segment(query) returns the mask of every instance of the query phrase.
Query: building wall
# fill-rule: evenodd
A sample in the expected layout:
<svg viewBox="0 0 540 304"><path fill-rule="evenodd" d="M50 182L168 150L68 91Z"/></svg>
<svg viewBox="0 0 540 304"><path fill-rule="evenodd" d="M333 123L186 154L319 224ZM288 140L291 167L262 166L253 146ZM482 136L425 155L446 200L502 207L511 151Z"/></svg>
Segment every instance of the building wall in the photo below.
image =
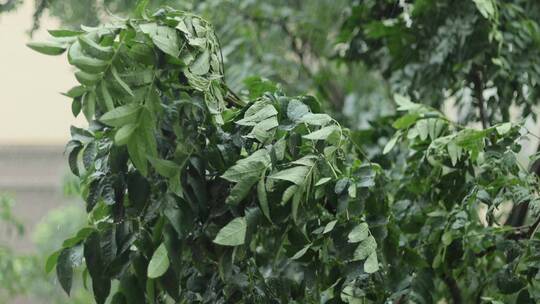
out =
<svg viewBox="0 0 540 304"><path fill-rule="evenodd" d="M15 234L0 234L0 242L5 242L19 252L30 253L33 248L31 240L32 231L37 223L52 209L69 203L62 193L62 179L67 173L65 159L62 146L0 146L0 193L5 194L14 199L15 203L13 210L14 215L24 223L26 232L22 239Z"/></svg>
<svg viewBox="0 0 540 304"><path fill-rule="evenodd" d="M60 94L76 84L72 69L69 65L65 54L58 56L46 56L30 50L25 44L31 40L46 41L49 35L45 30L57 28L59 23L45 16L41 23L41 28L31 39L27 32L31 26L34 1L25 0L23 5L16 11L0 15L0 145L9 144L30 144L49 145L53 144L62 145L69 136L69 128L70 124L84 125L82 118L77 120L72 117L70 104L70 100Z"/></svg>

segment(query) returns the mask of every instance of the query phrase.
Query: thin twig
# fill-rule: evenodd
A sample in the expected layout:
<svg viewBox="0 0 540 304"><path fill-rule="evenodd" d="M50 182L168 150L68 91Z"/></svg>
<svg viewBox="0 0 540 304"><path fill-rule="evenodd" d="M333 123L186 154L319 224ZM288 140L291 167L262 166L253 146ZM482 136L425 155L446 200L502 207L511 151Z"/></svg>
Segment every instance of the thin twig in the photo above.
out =
<svg viewBox="0 0 540 304"><path fill-rule="evenodd" d="M472 79L474 86L474 93L477 104L479 111L480 118L483 129L487 129L489 126L485 110L484 99L483 94L484 88L482 71L478 68L473 70L472 75Z"/></svg>

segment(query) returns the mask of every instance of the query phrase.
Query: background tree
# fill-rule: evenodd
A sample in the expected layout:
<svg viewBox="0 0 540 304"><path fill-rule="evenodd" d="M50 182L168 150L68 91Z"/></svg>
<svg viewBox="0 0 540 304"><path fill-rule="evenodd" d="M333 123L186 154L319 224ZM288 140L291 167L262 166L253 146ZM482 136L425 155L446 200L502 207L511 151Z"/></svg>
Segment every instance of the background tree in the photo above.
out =
<svg viewBox="0 0 540 304"><path fill-rule="evenodd" d="M459 109L459 120L464 123L479 122L484 129L498 122L530 117L536 121L534 107L538 105L539 96L540 64L539 60L540 26L539 3L532 1L468 1L362 1L353 6L341 32L339 40L348 46L342 57L348 61L361 60L373 69L380 71L389 82L394 92L406 93L427 104L442 108L446 99L454 100ZM526 221L527 204L513 208L507 223L519 227ZM534 166L533 170L540 174L540 166Z"/></svg>

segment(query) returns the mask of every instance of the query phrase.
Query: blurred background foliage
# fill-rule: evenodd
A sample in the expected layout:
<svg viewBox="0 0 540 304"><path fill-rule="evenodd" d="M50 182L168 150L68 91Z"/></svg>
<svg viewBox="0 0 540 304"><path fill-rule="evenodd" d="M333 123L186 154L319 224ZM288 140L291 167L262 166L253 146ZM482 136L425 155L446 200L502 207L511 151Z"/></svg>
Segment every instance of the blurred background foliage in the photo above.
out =
<svg viewBox="0 0 540 304"><path fill-rule="evenodd" d="M21 254L15 251L8 246L0 244L0 303L9 303L19 297L23 297L34 303L57 303L61 304L74 303L90 303L93 297L91 293L83 287L82 273L75 274L74 288L70 298L61 292L55 277L46 274L44 270L45 260L49 254L61 245L64 239L70 236L81 228L82 224L86 222L86 215L81 203L75 200L72 205L52 210L38 223L30 237L35 247L34 253ZM0 232L10 235L16 233L20 238L25 232L22 223L13 215L11 210L15 202L9 195L4 194L0 196ZM70 183L66 179L66 187L70 187Z"/></svg>
<svg viewBox="0 0 540 304"><path fill-rule="evenodd" d="M149 2L153 8L165 5L199 14L213 23L222 47L228 84L237 92L244 92L259 76L281 84L289 95L308 93L318 96L327 111L331 111L345 125L354 130L353 139L363 143L369 157L383 166L400 162L404 155L382 156L382 148L395 130L388 127L394 111L390 96L396 92L408 95L421 102L442 110L463 124L473 124L485 128L502 121L529 119L536 122L535 107L539 99L540 65L540 2L527 0L504 1L494 0L410 0L406 1L388 0L319 0L315 1L283 0L194 1L154 0ZM31 294L37 297L45 295L56 303L67 303L53 279L43 274L44 257L60 246L60 242L79 228L72 225L84 222L84 211L76 203L68 208L53 210L34 232L33 237L37 250L36 255L16 256L7 246L0 246L0 298L19 293ZM92 26L128 16L137 2L129 0L36 0L33 22L27 26L30 34L38 28L41 16L48 14L60 20L64 27L79 28L81 24ZM5 198L0 203L0 220L3 226L11 226L11 233L23 233L22 227L9 212L12 200ZM513 209L508 217L508 224L519 226L527 221L527 206ZM89 294L82 288L75 288L69 303L87 303ZM16 10L22 0L0 0L0 14ZM66 179L66 194L78 194L77 183ZM531 168L539 173L538 165Z"/></svg>

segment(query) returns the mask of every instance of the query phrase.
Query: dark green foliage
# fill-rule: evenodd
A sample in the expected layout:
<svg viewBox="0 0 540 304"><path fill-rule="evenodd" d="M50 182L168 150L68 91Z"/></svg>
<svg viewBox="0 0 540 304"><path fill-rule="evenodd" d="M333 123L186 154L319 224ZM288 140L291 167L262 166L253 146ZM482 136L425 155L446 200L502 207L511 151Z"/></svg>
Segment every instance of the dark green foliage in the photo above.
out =
<svg viewBox="0 0 540 304"><path fill-rule="evenodd" d="M360 2L352 7L350 14L342 29L340 41L349 44L344 57L348 60L361 60L384 74L396 91L405 92L431 105L440 106L447 96L455 97L460 107L463 121L480 121L485 126L509 120L511 104L516 104L523 107L523 116L535 115L532 109L539 97L540 59L540 3L536 1L461 0L457 1L418 0L406 2L369 0Z"/></svg>
<svg viewBox="0 0 540 304"><path fill-rule="evenodd" d="M51 256L46 268L56 267L63 287L69 291L69 275L81 257L73 253L82 251L97 304L111 298L114 303L364 303L406 302L433 303L442 300L467 303L478 299L486 301L538 301L538 221L524 227L512 228L500 225L499 208L507 202L528 203L534 217L538 218L538 182L518 162L519 141L524 134L520 124L503 123L476 130L451 121L435 109L398 95L394 99L403 115L395 121L379 120L380 128L365 132L351 132L322 111L318 100L308 95L288 97L268 80L250 78L245 82L248 92L239 96L225 84L221 48L211 26L199 16L164 8L150 16L140 7L135 18L94 28L83 27L83 31L52 32L57 43L67 50L69 62L77 68L76 77L81 84L65 94L73 99L75 116L82 112L90 123L87 129L72 128L72 138L66 149L73 174L79 175L88 213L88 226L65 242L62 249ZM396 130L381 154L371 143L392 132ZM51 50L32 43L34 49L50 55Z"/></svg>

